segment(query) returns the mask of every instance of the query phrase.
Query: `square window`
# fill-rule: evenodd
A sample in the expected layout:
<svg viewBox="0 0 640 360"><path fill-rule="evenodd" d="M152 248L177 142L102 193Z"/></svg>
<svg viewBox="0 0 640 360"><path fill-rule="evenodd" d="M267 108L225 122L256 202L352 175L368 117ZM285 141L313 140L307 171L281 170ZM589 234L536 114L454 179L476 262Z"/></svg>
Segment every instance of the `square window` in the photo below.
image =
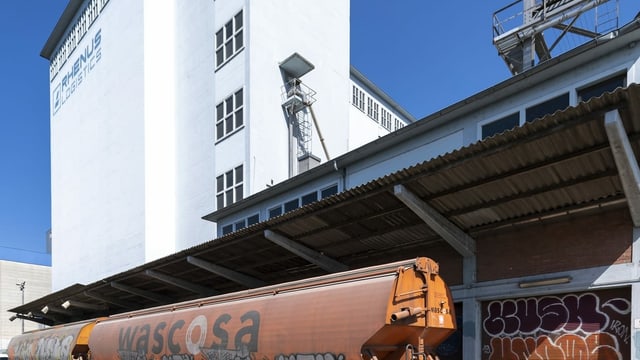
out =
<svg viewBox="0 0 640 360"><path fill-rule="evenodd" d="M309 194L303 195L301 201L303 206L311 203L317 201L318 196L316 191L310 193Z"/></svg>
<svg viewBox="0 0 640 360"><path fill-rule="evenodd" d="M495 135L514 128L519 125L519 120L520 116L517 112L494 121L481 126L482 139Z"/></svg>
<svg viewBox="0 0 640 360"><path fill-rule="evenodd" d="M246 227L246 223L244 219L243 220L236 222L234 225L236 231L242 229Z"/></svg>
<svg viewBox="0 0 640 360"><path fill-rule="evenodd" d="M248 226L256 224L259 222L259 216L257 213L256 215L250 216L247 220L247 222Z"/></svg>
<svg viewBox="0 0 640 360"><path fill-rule="evenodd" d="M532 121L536 119L541 118L548 114L551 114L557 110L561 110L569 106L569 93L566 93L533 106L526 109L526 122Z"/></svg>
<svg viewBox="0 0 640 360"><path fill-rule="evenodd" d="M331 186L322 190L321 191L321 198L325 199L324 198L337 194L337 189L338 191L337 185L332 185L334 186Z"/></svg>
<svg viewBox="0 0 640 360"><path fill-rule="evenodd" d="M299 199L294 199L290 201L289 201L284 204L284 211L287 212L297 209L299 206Z"/></svg>
<svg viewBox="0 0 640 360"><path fill-rule="evenodd" d="M279 206L269 209L269 218L272 218L278 216L282 214L282 207L280 206Z"/></svg>
<svg viewBox="0 0 640 360"><path fill-rule="evenodd" d="M222 235L225 235L230 233L233 232L233 228L232 224L228 224L230 225L225 225L222 229Z"/></svg>
<svg viewBox="0 0 640 360"><path fill-rule="evenodd" d="M606 92L612 92L617 88L626 86L626 74L623 74L606 79L595 84L582 89L578 89L578 101L586 101L594 97L600 96Z"/></svg>

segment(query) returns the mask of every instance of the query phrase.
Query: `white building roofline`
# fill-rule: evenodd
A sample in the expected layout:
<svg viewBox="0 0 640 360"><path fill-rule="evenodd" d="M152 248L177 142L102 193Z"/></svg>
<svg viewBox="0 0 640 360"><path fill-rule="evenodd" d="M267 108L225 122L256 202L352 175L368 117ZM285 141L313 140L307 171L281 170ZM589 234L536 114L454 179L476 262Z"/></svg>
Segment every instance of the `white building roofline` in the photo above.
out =
<svg viewBox="0 0 640 360"><path fill-rule="evenodd" d="M404 116L408 120L412 123L417 121L417 119L400 105L381 89L370 80L363 74L352 65L350 67L350 72L351 76L366 85L369 90L374 94L378 96L391 106L391 108Z"/></svg>

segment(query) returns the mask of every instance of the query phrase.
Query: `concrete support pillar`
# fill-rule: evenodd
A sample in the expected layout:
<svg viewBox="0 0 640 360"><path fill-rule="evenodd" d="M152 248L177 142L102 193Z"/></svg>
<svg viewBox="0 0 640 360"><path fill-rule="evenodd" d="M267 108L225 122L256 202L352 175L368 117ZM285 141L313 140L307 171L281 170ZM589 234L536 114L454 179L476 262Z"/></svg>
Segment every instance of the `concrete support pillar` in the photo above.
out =
<svg viewBox="0 0 640 360"><path fill-rule="evenodd" d="M640 359L640 283L634 282L631 287L631 329L632 334L631 339L631 348L630 352L632 359ZM634 268L633 277L634 279L638 279L640 274L640 227L635 227L633 230L633 241L632 256Z"/></svg>
<svg viewBox="0 0 640 360"><path fill-rule="evenodd" d="M481 332L480 324L481 320L479 304L476 300L474 296L465 298L462 303L463 308L462 315L463 322L462 327L462 345L463 359L479 359L481 356L480 350ZM476 256L463 257L463 279L465 287L471 290L476 282L477 263Z"/></svg>

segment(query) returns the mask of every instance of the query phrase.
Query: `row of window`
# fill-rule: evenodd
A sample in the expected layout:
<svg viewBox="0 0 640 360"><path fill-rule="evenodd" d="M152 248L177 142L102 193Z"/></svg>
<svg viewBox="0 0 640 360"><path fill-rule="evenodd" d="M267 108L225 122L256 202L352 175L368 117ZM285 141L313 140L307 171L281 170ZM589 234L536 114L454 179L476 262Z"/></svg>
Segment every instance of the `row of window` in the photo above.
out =
<svg viewBox="0 0 640 360"><path fill-rule="evenodd" d="M525 109L524 116L525 122L529 122L570 106L570 97L568 92L567 92ZM626 74L622 74L611 77L585 88L577 89L577 95L578 101L587 101L592 98L614 90L617 88L626 86ZM513 113L481 126L481 135L482 139L486 138L513 128L520 125L520 112Z"/></svg>
<svg viewBox="0 0 640 360"><path fill-rule="evenodd" d="M222 227L222 235L228 234L234 231L237 231L247 227L259 223L259 214L256 214L237 221L231 224L226 225Z"/></svg>
<svg viewBox="0 0 640 360"><path fill-rule="evenodd" d="M352 87L352 105L364 112L372 119L388 130L397 130L405 125L401 120L396 117L395 121L391 122L394 117L392 113L376 101L371 97L366 95L364 91L354 84ZM365 107L365 97L366 99L366 110Z"/></svg>
<svg viewBox="0 0 640 360"><path fill-rule="evenodd" d="M328 187L315 191L305 194L298 198L295 198L286 202L273 207L269 208L268 213L268 218L272 218L306 205L321 199L328 197L337 193L338 189L337 184L335 184Z"/></svg>
<svg viewBox="0 0 640 360"><path fill-rule="evenodd" d="M273 207L269 208L268 213L268 218L272 218L319 200L333 195L338 192L338 187L336 183L332 185L315 191L313 191L299 197ZM259 214L255 214L236 221L230 224L228 224L222 227L222 235L228 234L234 231L237 231L257 223L261 220Z"/></svg>
<svg viewBox="0 0 640 360"><path fill-rule="evenodd" d="M224 64L236 54L242 50L244 45L243 40L243 11L241 10L221 28L215 33L215 58L216 68L220 67Z"/></svg>
<svg viewBox="0 0 640 360"><path fill-rule="evenodd" d="M216 140L219 140L230 134L235 130L243 126L244 122L243 115L243 89L240 89L225 99L216 106Z"/></svg>
<svg viewBox="0 0 640 360"><path fill-rule="evenodd" d="M217 209L221 209L243 199L243 165L240 165L216 177L216 201Z"/></svg>

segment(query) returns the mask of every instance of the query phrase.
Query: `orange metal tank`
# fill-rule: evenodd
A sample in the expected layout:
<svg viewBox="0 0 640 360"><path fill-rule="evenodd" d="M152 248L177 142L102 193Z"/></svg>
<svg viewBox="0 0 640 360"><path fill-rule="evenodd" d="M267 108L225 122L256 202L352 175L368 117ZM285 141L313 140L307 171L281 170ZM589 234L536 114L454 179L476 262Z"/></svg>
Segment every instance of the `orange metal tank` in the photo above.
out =
<svg viewBox="0 0 640 360"><path fill-rule="evenodd" d="M20 360L51 359L65 360L69 359L82 357L86 359L89 338L91 331L96 323L94 321L53 327L43 330L38 330L13 337L10 342L8 348L8 353L9 359Z"/></svg>
<svg viewBox="0 0 640 360"><path fill-rule="evenodd" d="M357 270L194 301L113 316L107 319L98 321L91 334L89 344L92 360L138 360L151 359L174 360L284 360L409 359L414 356L425 358L455 330L455 319L450 291L438 274L438 264L427 257L414 260Z"/></svg>

